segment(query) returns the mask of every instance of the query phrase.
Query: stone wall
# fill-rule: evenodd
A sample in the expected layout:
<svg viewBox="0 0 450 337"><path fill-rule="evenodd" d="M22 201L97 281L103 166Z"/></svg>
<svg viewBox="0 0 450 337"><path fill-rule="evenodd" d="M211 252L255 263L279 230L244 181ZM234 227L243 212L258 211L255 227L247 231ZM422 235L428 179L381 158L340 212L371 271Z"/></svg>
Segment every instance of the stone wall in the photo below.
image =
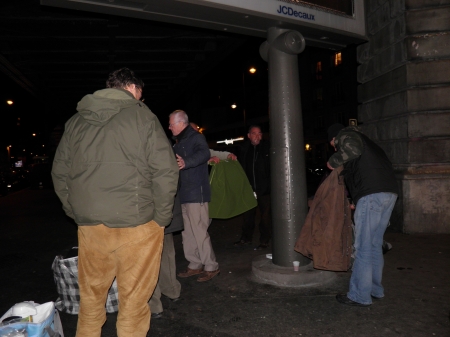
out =
<svg viewBox="0 0 450 337"><path fill-rule="evenodd" d="M358 117L364 132L378 143L386 152L392 161L396 171L401 192L391 220L392 225L395 229L410 233L450 233L450 0L366 0L366 19L369 42L358 47L358 80L361 84L358 89L358 99L360 103Z"/></svg>

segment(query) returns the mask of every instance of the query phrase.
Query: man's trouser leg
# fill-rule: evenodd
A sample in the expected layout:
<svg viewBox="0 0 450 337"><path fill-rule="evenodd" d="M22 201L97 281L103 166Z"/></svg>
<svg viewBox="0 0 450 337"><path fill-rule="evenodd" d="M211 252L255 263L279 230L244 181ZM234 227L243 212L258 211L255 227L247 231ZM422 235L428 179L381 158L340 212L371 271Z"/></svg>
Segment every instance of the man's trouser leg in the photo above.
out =
<svg viewBox="0 0 450 337"><path fill-rule="evenodd" d="M175 251L172 232L168 234L164 235L164 244L161 259L161 264L158 283L152 296L149 302L151 311L153 313L159 313L163 311L163 307L160 299L161 297L161 293L172 299L180 297L181 285L176 276L176 272Z"/></svg>
<svg viewBox="0 0 450 337"><path fill-rule="evenodd" d="M161 296L160 283L159 280L150 299L148 303L150 307L150 312L153 313L159 313L163 312L163 306L161 300Z"/></svg>
<svg viewBox="0 0 450 337"><path fill-rule="evenodd" d="M218 269L218 267L208 231L209 223L208 203L189 203L187 204L182 204L182 212L184 225L185 229L182 233L183 239L183 247L186 259L190 262L187 268L194 269L199 269L203 267L205 271L214 271Z"/></svg>
<svg viewBox="0 0 450 337"><path fill-rule="evenodd" d="M181 290L181 286L180 282L176 279L176 268L175 251L173 237L172 232L164 236L164 245L161 264L161 268L159 278L160 287L161 293L171 299L178 298L180 295Z"/></svg>
<svg viewBox="0 0 450 337"><path fill-rule="evenodd" d="M248 242L252 242L253 232L254 234L255 223L255 219L257 206L247 211L243 214L243 220L242 231L241 240Z"/></svg>
<svg viewBox="0 0 450 337"><path fill-rule="evenodd" d="M163 228L153 221L146 224L131 228L109 228L103 225L93 226L80 226L78 231L79 243L79 265L80 309L77 328L77 337L100 337L102 324L106 321L105 304L108 290L115 275L117 279L119 302L119 311L117 321L117 336L122 337L146 337L150 324L150 310L147 303L156 285L158 276L163 239Z"/></svg>
<svg viewBox="0 0 450 337"><path fill-rule="evenodd" d="M103 225L95 226L78 226L78 281L80 292L80 308L78 316L77 329L76 337L101 337L101 329L106 320L106 312L105 305L108 291L115 276L115 266L114 259L111 252L105 251L98 251L97 245L100 239L103 243L106 239L102 234L107 232L107 227Z"/></svg>
<svg viewBox="0 0 450 337"><path fill-rule="evenodd" d="M347 297L353 301L364 304L372 304L371 296L380 297L384 297L384 290L381 284L383 267L384 264L382 250L383 236L396 201L397 195L392 193L374 193L361 198L357 204L354 217L355 221L355 260L353 266L349 289Z"/></svg>

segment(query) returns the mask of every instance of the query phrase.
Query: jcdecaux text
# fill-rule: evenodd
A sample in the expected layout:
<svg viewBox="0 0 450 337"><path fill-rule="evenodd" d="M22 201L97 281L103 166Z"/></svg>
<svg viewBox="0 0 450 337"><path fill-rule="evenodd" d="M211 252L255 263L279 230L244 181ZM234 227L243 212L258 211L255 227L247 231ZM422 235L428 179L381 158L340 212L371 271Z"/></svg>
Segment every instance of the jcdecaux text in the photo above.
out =
<svg viewBox="0 0 450 337"><path fill-rule="evenodd" d="M314 21L315 19L313 14L310 14L302 12L296 11L292 8L287 6L279 6L279 8L277 11L277 13L289 16L293 16L302 19L310 20Z"/></svg>

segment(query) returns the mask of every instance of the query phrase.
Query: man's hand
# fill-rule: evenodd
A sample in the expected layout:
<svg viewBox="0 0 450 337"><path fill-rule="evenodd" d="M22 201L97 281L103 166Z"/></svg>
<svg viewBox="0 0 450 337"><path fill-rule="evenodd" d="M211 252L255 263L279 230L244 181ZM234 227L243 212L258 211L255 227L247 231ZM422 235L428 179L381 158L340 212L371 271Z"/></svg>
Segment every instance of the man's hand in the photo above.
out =
<svg viewBox="0 0 450 337"><path fill-rule="evenodd" d="M237 160L237 156L235 154L231 153L227 156L227 159L236 160Z"/></svg>
<svg viewBox="0 0 450 337"><path fill-rule="evenodd" d="M330 162L327 162L327 166L330 170L334 170L334 168L328 163Z"/></svg>
<svg viewBox="0 0 450 337"><path fill-rule="evenodd" d="M211 162L215 162L213 163L217 164L221 161L220 160L217 156L215 156L211 157L208 161L209 163Z"/></svg>
<svg viewBox="0 0 450 337"><path fill-rule="evenodd" d="M177 154L176 153L177 163L180 170L184 168L185 167L185 163L183 158Z"/></svg>

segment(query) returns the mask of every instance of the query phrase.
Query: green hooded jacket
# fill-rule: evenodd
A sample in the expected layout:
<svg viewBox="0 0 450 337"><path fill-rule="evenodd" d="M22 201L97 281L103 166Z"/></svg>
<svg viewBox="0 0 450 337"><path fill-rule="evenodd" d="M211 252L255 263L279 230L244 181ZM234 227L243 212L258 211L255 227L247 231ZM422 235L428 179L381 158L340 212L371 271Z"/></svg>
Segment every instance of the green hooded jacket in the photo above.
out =
<svg viewBox="0 0 450 337"><path fill-rule="evenodd" d="M103 89L84 97L78 104L77 113L65 124L65 130L55 155L52 171L52 176L56 193L62 202L63 208L68 216L73 218L78 225L92 225L103 224L112 228L134 227L154 220L161 226L169 225L172 215L172 209L178 181L178 168L171 145L158 119L144 103L135 99L128 91L120 89Z"/></svg>

